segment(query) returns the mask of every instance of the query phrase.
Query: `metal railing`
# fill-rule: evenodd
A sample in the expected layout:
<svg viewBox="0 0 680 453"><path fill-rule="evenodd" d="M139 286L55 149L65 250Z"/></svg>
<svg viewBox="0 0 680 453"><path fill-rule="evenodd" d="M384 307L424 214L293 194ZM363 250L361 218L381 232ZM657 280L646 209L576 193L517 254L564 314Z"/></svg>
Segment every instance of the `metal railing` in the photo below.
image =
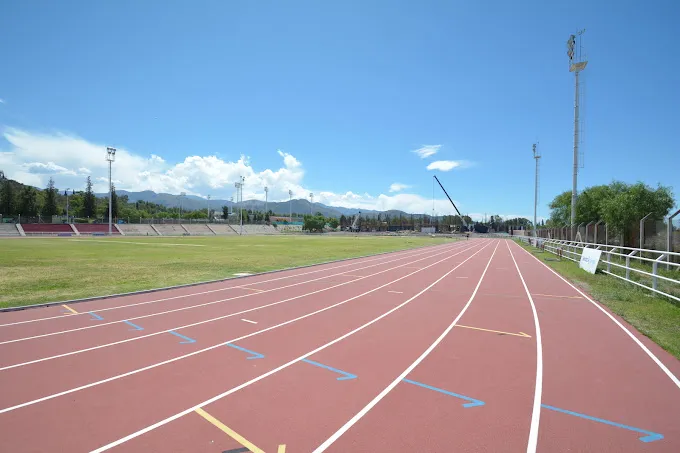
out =
<svg viewBox="0 0 680 453"><path fill-rule="evenodd" d="M562 240L516 236L515 239L575 262L579 262L584 249L588 248L602 252L598 267L601 272L662 295L674 300L680 302L680 281L674 276L680 271L680 263L672 262L672 258L680 259L680 253L600 244ZM660 268L660 264L664 266L665 270Z"/></svg>

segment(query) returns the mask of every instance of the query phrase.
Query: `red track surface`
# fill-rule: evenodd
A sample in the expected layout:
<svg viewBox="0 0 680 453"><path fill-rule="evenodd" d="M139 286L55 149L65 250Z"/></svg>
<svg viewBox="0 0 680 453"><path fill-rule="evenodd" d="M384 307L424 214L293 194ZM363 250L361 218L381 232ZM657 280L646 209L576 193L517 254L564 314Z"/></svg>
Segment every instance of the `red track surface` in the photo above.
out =
<svg viewBox="0 0 680 453"><path fill-rule="evenodd" d="M547 452L680 452L680 363L623 322L598 306L513 242L500 240L474 240L180 289L0 314L0 452L95 451L168 452L281 451L454 452L460 451Z"/></svg>

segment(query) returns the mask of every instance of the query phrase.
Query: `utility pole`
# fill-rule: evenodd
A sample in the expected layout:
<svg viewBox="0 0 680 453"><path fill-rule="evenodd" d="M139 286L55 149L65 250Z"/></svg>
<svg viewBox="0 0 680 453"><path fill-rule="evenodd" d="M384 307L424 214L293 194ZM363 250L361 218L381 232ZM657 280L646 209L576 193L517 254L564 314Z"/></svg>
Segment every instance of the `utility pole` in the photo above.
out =
<svg viewBox="0 0 680 453"><path fill-rule="evenodd" d="M534 238L537 238L537 205L538 195L539 173L539 160L541 157L537 150L537 145L533 143L533 156L535 160L535 186L534 209Z"/></svg>
<svg viewBox="0 0 680 453"><path fill-rule="evenodd" d="M572 240L575 234L574 229L576 222L577 183L578 174L579 132L579 73L586 68L587 61L581 61L581 36L585 30L578 31L579 40L577 50L576 35L571 34L567 42L569 62L569 71L574 72L575 78L574 118L573 160L572 196L571 199L571 220Z"/></svg>
<svg viewBox="0 0 680 453"><path fill-rule="evenodd" d="M112 234L112 164L115 160L116 149L111 147L106 147L107 154L106 159L109 163L109 223L109 230L108 232L110 237Z"/></svg>

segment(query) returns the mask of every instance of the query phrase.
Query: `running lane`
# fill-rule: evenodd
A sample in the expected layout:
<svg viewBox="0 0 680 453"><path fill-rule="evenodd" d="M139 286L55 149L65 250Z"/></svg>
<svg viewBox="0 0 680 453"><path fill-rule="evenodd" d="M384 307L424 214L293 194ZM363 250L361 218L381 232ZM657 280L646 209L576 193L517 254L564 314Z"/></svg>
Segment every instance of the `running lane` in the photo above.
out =
<svg viewBox="0 0 680 453"><path fill-rule="evenodd" d="M538 443L538 452L563 452L584 451L620 453L635 452L680 452L680 389L666 373L606 314L534 257L513 242L511 248L537 306L543 337L544 365L543 404ZM678 369L678 361L645 338L644 343L670 369ZM638 337L643 337L624 321L617 317L620 323Z"/></svg>
<svg viewBox="0 0 680 453"><path fill-rule="evenodd" d="M13 451L25 451L28 445L36 450L83 451L116 439L229 388L261 375L295 358L296 349L291 347L286 354L258 358L256 354L271 356L252 349L253 353L223 345L227 341L236 341L236 346L249 349L227 331L213 327L209 329L203 328L195 334L199 341L214 345L208 350L168 363L150 368L81 390L0 414L0 424L11 434L2 440ZM429 274L438 274L484 247L485 241L476 242L470 241L470 250L452 249L438 262L431 260L426 270L411 269L412 274L383 278L359 294L355 285L347 285L352 291L335 291L323 295L326 308L272 327L268 332L288 330L289 335L282 333L278 343L295 340L295 345L313 347L315 342L328 341L356 326L385 312L399 302L383 299L386 287L412 278L415 285L422 286L431 280ZM72 369L72 373L86 375L104 363L95 361L88 369ZM134 352L127 356L119 356L117 360L122 363L132 359ZM174 347L195 347L195 344L179 346L175 343ZM256 338L263 332L251 334L250 339ZM303 337L291 335L295 330ZM338 300L336 307L329 305Z"/></svg>
<svg viewBox="0 0 680 453"><path fill-rule="evenodd" d="M445 267L427 272L427 278L417 284L415 280L404 280L389 287L391 292L362 300L362 306L354 305L355 310L338 312L336 316L317 320L314 326L301 324L243 341L238 344L273 358L313 353L290 367L205 406L203 410L264 451L275 451L284 443L288 451L311 451L416 359L461 311L471 296L493 253L496 244L492 243L464 262L462 256ZM192 412L132 439L119 447L119 451L161 451L171 437L175 451L217 451L233 446L230 438L222 433L222 443L213 448L197 429L207 422L198 414ZM372 319L362 315L368 306L395 307L393 300L398 301L400 308L333 344L323 343L329 338L322 332L333 331L335 335L352 332L347 327L352 319L365 323ZM443 297L448 292L459 296Z"/></svg>
<svg viewBox="0 0 680 453"><path fill-rule="evenodd" d="M505 241L499 241L499 246L475 297L457 324L418 365L363 413L355 411L334 429L343 428L337 439L324 445L328 452L361 451L496 452L501 451L516 452L527 451L535 391L537 357L534 318L530 302ZM465 298L457 291L445 297ZM450 323L456 315L452 314L445 322ZM351 421L356 413L360 416Z"/></svg>

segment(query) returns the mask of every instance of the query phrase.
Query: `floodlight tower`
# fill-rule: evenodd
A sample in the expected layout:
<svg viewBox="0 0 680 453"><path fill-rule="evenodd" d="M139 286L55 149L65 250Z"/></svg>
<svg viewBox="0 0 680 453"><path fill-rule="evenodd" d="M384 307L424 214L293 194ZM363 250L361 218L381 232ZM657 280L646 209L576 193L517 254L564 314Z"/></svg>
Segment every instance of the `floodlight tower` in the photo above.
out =
<svg viewBox="0 0 680 453"><path fill-rule="evenodd" d="M289 195L289 222L292 223L292 194L293 194L292 190L290 190L288 191Z"/></svg>
<svg viewBox="0 0 680 453"><path fill-rule="evenodd" d="M186 194L185 192L181 192L179 196L180 205L179 210L179 223L181 223L182 204L182 196L183 198Z"/></svg>
<svg viewBox="0 0 680 453"><path fill-rule="evenodd" d="M575 35L571 34L567 42L569 62L569 71L574 73L575 77L574 123L573 160L573 173L571 205L571 217L572 239L574 238L574 233L573 229L576 222L577 181L578 171L579 126L579 73L586 68L587 60L582 60L581 49L581 37L585 30L580 31ZM578 48L577 45L577 37L578 35Z"/></svg>
<svg viewBox="0 0 680 453"><path fill-rule="evenodd" d="M113 235L112 234L112 164L115 160L115 154L117 150L112 147L107 147L106 150L107 152L106 159L109 163L109 223L109 236Z"/></svg>
<svg viewBox="0 0 680 453"><path fill-rule="evenodd" d="M267 186L264 187L265 197L265 216L267 215L268 209L267 211L268 205L268 192L269 190Z"/></svg>
<svg viewBox="0 0 680 453"><path fill-rule="evenodd" d="M69 205L68 194L68 190L70 190L70 188L68 188L65 190L66 202L66 209L67 223L70 223L69 218Z"/></svg>
<svg viewBox="0 0 680 453"><path fill-rule="evenodd" d="M243 201L243 190L244 182L245 178L242 176L240 176L240 181L235 183L235 186L237 190L237 203L239 203L239 195L240 193L241 204ZM240 227L240 235L242 235L243 229L243 208L240 203L239 205L239 209Z"/></svg>
<svg viewBox="0 0 680 453"><path fill-rule="evenodd" d="M539 173L539 160L541 157L540 153L537 152L537 144L533 144L533 156L535 160L535 188L534 211L534 238L537 238L537 203L538 195Z"/></svg>
<svg viewBox="0 0 680 453"><path fill-rule="evenodd" d="M208 208L207 215L207 223L209 223L210 219L210 203L211 195L207 195L207 210Z"/></svg>
<svg viewBox="0 0 680 453"><path fill-rule="evenodd" d="M310 198L310 215L313 215L313 200L314 194L312 193L309 194Z"/></svg>

